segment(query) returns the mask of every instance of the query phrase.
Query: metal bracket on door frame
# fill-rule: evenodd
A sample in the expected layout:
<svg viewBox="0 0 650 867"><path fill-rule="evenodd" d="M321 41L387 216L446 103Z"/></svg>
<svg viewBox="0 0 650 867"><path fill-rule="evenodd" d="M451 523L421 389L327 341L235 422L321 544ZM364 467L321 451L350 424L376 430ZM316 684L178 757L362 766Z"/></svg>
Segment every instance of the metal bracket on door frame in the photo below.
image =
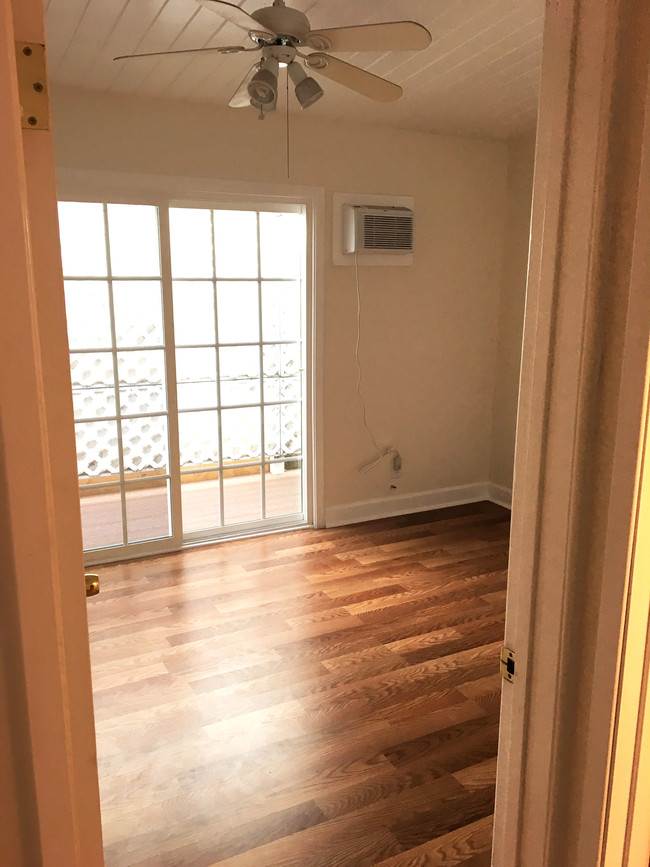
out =
<svg viewBox="0 0 650 867"><path fill-rule="evenodd" d="M50 111L46 77L45 48L44 44L18 41L15 44L19 95L21 107L21 125L23 129L49 130L50 126Z"/></svg>

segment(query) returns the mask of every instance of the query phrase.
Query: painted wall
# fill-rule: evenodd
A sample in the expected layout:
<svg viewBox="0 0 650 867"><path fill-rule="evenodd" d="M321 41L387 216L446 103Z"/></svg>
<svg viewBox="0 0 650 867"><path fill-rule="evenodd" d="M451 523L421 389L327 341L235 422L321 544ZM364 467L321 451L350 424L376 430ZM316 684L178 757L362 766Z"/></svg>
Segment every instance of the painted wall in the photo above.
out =
<svg viewBox="0 0 650 867"><path fill-rule="evenodd" d="M474 495L489 479L493 452L491 438L507 203L508 148L504 143L310 120L307 114L291 118L291 183L325 188L327 205L325 267L325 369L324 396L325 501L330 521L365 516L373 500L372 513L405 510ZM286 181L285 121L280 113L259 123L255 113L125 96L61 90L54 92L53 103L57 165L65 167L280 183ZM380 444L396 444L404 459L398 492L391 494L387 464L361 477L356 467L375 453L362 422L361 407L356 392L356 299L353 267L332 265L331 209L333 191L415 196L417 250L411 267L360 267L363 316L361 349L368 420Z"/></svg>
<svg viewBox="0 0 650 867"><path fill-rule="evenodd" d="M511 492L512 486L518 397L529 242L535 145L534 134L510 142L507 172L507 210L505 234L502 290L499 317L494 397L490 480L494 484Z"/></svg>

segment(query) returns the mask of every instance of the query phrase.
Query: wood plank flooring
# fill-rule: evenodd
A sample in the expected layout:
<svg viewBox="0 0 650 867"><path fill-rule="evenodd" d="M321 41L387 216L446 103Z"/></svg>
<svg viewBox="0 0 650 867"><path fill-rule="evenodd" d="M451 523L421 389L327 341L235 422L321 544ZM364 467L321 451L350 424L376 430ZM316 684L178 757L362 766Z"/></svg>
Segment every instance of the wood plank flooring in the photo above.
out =
<svg viewBox="0 0 650 867"><path fill-rule="evenodd" d="M303 530L191 549L185 552L100 568L102 591L88 602L106 862L109 867L339 867L424 865L482 867L489 866L501 681L497 660L503 636L509 512L493 504L482 503L323 531Z"/></svg>

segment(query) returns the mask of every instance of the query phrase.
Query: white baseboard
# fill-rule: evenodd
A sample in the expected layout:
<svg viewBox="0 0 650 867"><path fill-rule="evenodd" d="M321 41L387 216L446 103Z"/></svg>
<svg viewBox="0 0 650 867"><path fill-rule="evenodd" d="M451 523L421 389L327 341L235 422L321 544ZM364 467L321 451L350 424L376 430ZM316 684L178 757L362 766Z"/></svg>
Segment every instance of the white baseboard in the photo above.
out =
<svg viewBox="0 0 650 867"><path fill-rule="evenodd" d="M402 495L398 494L388 497L341 505L325 507L325 527L332 527L440 508L479 501L486 498L487 485L483 484L454 487Z"/></svg>
<svg viewBox="0 0 650 867"><path fill-rule="evenodd" d="M510 509L512 508L512 489L499 485L487 483L486 499L496 504L504 507Z"/></svg>
<svg viewBox="0 0 650 867"><path fill-rule="evenodd" d="M333 527L441 508L488 500L507 508L511 507L511 491L504 487L490 483L481 483L440 489L412 494L398 495L348 504L325 507L325 527Z"/></svg>

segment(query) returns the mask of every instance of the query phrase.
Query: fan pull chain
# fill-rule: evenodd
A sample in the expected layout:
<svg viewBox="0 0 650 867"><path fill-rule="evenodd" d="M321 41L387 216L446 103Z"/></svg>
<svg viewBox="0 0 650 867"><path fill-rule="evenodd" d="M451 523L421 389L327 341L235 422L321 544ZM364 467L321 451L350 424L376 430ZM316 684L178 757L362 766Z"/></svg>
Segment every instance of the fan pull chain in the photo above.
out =
<svg viewBox="0 0 650 867"><path fill-rule="evenodd" d="M288 180L290 177L290 139L289 116L289 77L288 64L286 70L286 153L287 175Z"/></svg>

